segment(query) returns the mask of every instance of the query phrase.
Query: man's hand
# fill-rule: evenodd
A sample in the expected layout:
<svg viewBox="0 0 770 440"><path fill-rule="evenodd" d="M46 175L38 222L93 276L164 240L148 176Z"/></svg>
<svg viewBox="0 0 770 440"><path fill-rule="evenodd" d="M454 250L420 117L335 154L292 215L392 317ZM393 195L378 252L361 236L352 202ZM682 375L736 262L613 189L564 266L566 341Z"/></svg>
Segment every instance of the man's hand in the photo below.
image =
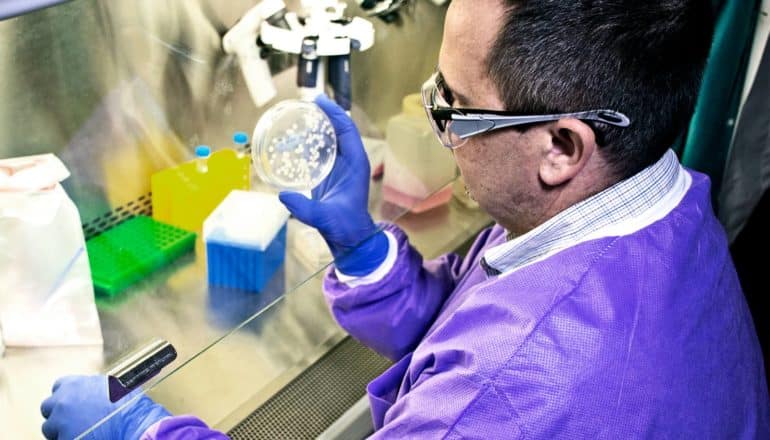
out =
<svg viewBox="0 0 770 440"><path fill-rule="evenodd" d="M335 265L342 273L352 276L364 276L375 270L386 258L388 251L388 241L383 232L379 231L368 212L368 203L370 168L357 128L342 108L325 96L319 96L315 101L331 120L337 136L338 152L334 166L329 176L312 191L312 201L299 193L283 192L278 196L293 215L302 222L316 228L325 239L335 259Z"/></svg>
<svg viewBox="0 0 770 440"><path fill-rule="evenodd" d="M84 438L91 440L134 439L138 440L145 431L156 422L170 415L162 406L153 402L150 398L143 395L137 399L132 401L137 395L137 390L115 403L109 402L107 380L106 376L68 376L58 379L53 387L52 395L41 404L41 413L46 420L43 424L42 429L45 438L51 440L70 440L82 434L94 425L130 401L128 407L121 409Z"/></svg>

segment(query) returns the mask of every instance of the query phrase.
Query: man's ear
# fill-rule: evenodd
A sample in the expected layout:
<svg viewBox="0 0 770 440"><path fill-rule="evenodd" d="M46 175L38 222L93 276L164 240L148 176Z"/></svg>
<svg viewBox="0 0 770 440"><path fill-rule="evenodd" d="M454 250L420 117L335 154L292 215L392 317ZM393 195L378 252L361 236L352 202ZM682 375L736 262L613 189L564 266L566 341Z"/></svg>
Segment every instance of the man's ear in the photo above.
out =
<svg viewBox="0 0 770 440"><path fill-rule="evenodd" d="M543 183L549 186L558 186L568 182L576 176L585 166L591 156L596 152L597 147L594 131L585 123L575 118L567 118L556 121L548 126L548 133L550 141L544 146L545 150L539 167L539 176Z"/></svg>

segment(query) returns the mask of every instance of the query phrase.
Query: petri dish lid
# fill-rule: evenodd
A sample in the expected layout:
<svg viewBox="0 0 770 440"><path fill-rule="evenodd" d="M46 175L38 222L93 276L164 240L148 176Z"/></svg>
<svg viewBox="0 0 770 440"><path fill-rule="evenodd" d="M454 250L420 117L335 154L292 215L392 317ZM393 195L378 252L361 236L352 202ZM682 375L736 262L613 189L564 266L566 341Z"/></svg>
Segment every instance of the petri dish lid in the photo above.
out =
<svg viewBox="0 0 770 440"><path fill-rule="evenodd" d="M323 111L314 103L296 100L287 100L278 103L264 113L256 125L252 139L252 156L255 169L263 181L279 189L302 191L310 190L322 182L332 170L337 155L336 136L331 122Z"/></svg>

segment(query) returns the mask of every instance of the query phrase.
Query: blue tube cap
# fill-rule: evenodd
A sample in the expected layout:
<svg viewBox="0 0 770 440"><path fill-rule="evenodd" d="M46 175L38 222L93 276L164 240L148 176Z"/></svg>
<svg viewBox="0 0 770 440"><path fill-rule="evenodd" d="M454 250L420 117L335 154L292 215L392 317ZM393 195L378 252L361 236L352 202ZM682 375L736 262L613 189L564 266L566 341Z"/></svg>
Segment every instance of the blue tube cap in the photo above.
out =
<svg viewBox="0 0 770 440"><path fill-rule="evenodd" d="M233 140L235 144L242 145L246 145L248 142L248 136L246 133L242 132L235 132L233 136Z"/></svg>
<svg viewBox="0 0 770 440"><path fill-rule="evenodd" d="M211 152L211 150L209 146L205 145L200 145L195 148L195 153L196 157L202 158L206 158L210 156Z"/></svg>

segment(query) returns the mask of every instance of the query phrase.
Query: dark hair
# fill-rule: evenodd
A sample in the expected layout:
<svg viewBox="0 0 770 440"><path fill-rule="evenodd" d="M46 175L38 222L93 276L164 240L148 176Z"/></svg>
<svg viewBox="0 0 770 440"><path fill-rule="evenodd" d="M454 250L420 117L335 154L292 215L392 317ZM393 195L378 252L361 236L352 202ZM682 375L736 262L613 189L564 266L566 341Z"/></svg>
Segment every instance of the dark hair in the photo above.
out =
<svg viewBox="0 0 770 440"><path fill-rule="evenodd" d="M619 178L628 177L658 160L685 129L696 101L713 31L713 16L711 2L703 0L506 0L508 7L502 30L490 52L487 63L490 75L509 111L537 114L600 109L611 109L625 113L633 123L627 128L593 125L599 133L601 149Z"/></svg>

